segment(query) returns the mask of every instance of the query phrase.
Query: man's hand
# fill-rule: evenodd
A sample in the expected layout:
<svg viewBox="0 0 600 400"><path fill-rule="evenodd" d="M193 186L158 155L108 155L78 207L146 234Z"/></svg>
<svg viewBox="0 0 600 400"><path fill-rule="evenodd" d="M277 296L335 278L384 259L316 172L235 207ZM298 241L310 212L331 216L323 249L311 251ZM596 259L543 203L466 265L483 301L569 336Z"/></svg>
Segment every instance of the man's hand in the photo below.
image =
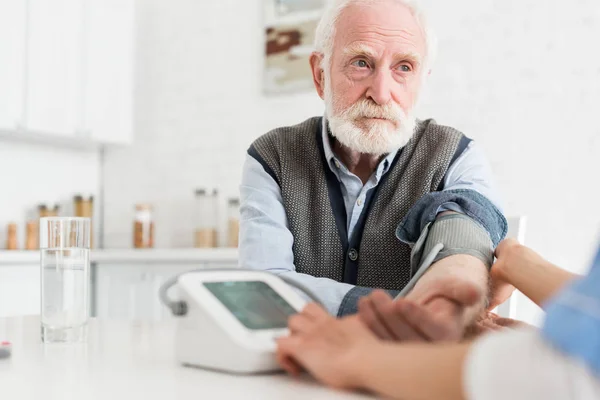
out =
<svg viewBox="0 0 600 400"><path fill-rule="evenodd" d="M460 340L468 323L464 317L465 309L482 301L483 295L475 285L451 276L432 282L425 295L416 301L405 299L393 301L389 295L382 291L374 291L371 295L359 300L359 317L380 339L400 341L406 340L419 341L453 341Z"/></svg>
<svg viewBox="0 0 600 400"><path fill-rule="evenodd" d="M494 332L509 329L514 329L532 327L532 326L524 322L508 318L504 318L490 312L485 312L475 323L466 330L465 334L465 338L470 339L486 333Z"/></svg>
<svg viewBox="0 0 600 400"><path fill-rule="evenodd" d="M291 335L278 340L277 358L281 366L289 373L296 375L304 368L319 380L331 386L344 389L356 389L361 387L360 370L361 361L379 342L373 333L355 316L344 318L339 320L331 316L324 310L315 304L309 304L302 312L289 318L289 324Z"/></svg>

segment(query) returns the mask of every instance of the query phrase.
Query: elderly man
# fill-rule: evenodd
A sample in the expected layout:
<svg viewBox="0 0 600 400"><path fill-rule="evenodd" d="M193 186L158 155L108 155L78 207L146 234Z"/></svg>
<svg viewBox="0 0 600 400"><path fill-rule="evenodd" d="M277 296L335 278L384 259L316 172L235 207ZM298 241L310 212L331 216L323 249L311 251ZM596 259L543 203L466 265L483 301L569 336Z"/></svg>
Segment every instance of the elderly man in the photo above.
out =
<svg viewBox="0 0 600 400"><path fill-rule="evenodd" d="M506 221L500 212L488 165L479 146L458 131L430 120L416 120L414 110L421 88L429 74L434 52L434 41L421 15L410 0L338 0L328 6L317 29L316 48L310 59L315 88L325 103L325 117L314 117L294 126L278 128L257 139L248 150L241 187L241 219L240 258L242 267L265 270L291 277L312 290L322 301L330 313L340 316L356 313L360 299L380 287L390 294L370 297L374 303L399 293L411 281L410 298L428 307L431 313L463 330L482 311L488 290L488 270L493 258L493 249L506 233ZM444 285L466 284L482 296L461 304L437 294ZM366 319L377 317L367 305L363 307ZM397 327L395 334L401 337L406 327ZM411 283L427 269L413 289Z"/></svg>

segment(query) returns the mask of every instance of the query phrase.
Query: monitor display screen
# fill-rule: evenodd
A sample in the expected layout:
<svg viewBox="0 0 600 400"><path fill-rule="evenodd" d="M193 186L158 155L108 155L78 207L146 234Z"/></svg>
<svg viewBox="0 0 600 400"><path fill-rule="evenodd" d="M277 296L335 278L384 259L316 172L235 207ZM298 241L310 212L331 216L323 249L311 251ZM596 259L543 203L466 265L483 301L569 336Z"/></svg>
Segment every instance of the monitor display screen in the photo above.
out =
<svg viewBox="0 0 600 400"><path fill-rule="evenodd" d="M288 317L298 312L284 299L270 286L266 283L261 281L226 281L224 282L204 282L203 284L246 328L254 330L286 328Z"/></svg>

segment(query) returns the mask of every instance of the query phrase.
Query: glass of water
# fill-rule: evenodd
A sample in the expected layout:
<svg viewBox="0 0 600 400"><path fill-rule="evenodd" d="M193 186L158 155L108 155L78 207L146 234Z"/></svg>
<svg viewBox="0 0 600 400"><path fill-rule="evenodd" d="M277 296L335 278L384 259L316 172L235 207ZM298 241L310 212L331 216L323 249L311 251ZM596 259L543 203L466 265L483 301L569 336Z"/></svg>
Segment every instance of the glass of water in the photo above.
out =
<svg viewBox="0 0 600 400"><path fill-rule="evenodd" d="M62 217L47 217L40 220L41 282L41 331L42 341L47 343L58 342L72 343L85 341L87 337L87 325L89 317L90 282L90 263L89 259L90 239L90 218Z"/></svg>

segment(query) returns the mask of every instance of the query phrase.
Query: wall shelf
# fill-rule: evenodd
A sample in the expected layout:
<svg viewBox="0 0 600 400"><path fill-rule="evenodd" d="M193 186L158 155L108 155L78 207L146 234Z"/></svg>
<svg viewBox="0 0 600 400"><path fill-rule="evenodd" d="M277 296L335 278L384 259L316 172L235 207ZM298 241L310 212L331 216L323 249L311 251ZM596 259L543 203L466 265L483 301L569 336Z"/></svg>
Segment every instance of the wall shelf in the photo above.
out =
<svg viewBox="0 0 600 400"><path fill-rule="evenodd" d="M154 264L159 263L163 264L168 263L172 264L193 263L205 263L232 264L237 265L238 255L238 250L233 248L198 249L194 248L175 248L171 249L91 249L90 256L91 261L99 265L106 264ZM39 251L12 250L0 250L0 267L11 265L9 266L28 264L39 265L40 257Z"/></svg>
<svg viewBox="0 0 600 400"><path fill-rule="evenodd" d="M98 150L102 145L102 143L80 135L65 135L42 132L23 130L6 130L0 129L0 140L4 140L29 144L40 145L64 148L80 150Z"/></svg>

